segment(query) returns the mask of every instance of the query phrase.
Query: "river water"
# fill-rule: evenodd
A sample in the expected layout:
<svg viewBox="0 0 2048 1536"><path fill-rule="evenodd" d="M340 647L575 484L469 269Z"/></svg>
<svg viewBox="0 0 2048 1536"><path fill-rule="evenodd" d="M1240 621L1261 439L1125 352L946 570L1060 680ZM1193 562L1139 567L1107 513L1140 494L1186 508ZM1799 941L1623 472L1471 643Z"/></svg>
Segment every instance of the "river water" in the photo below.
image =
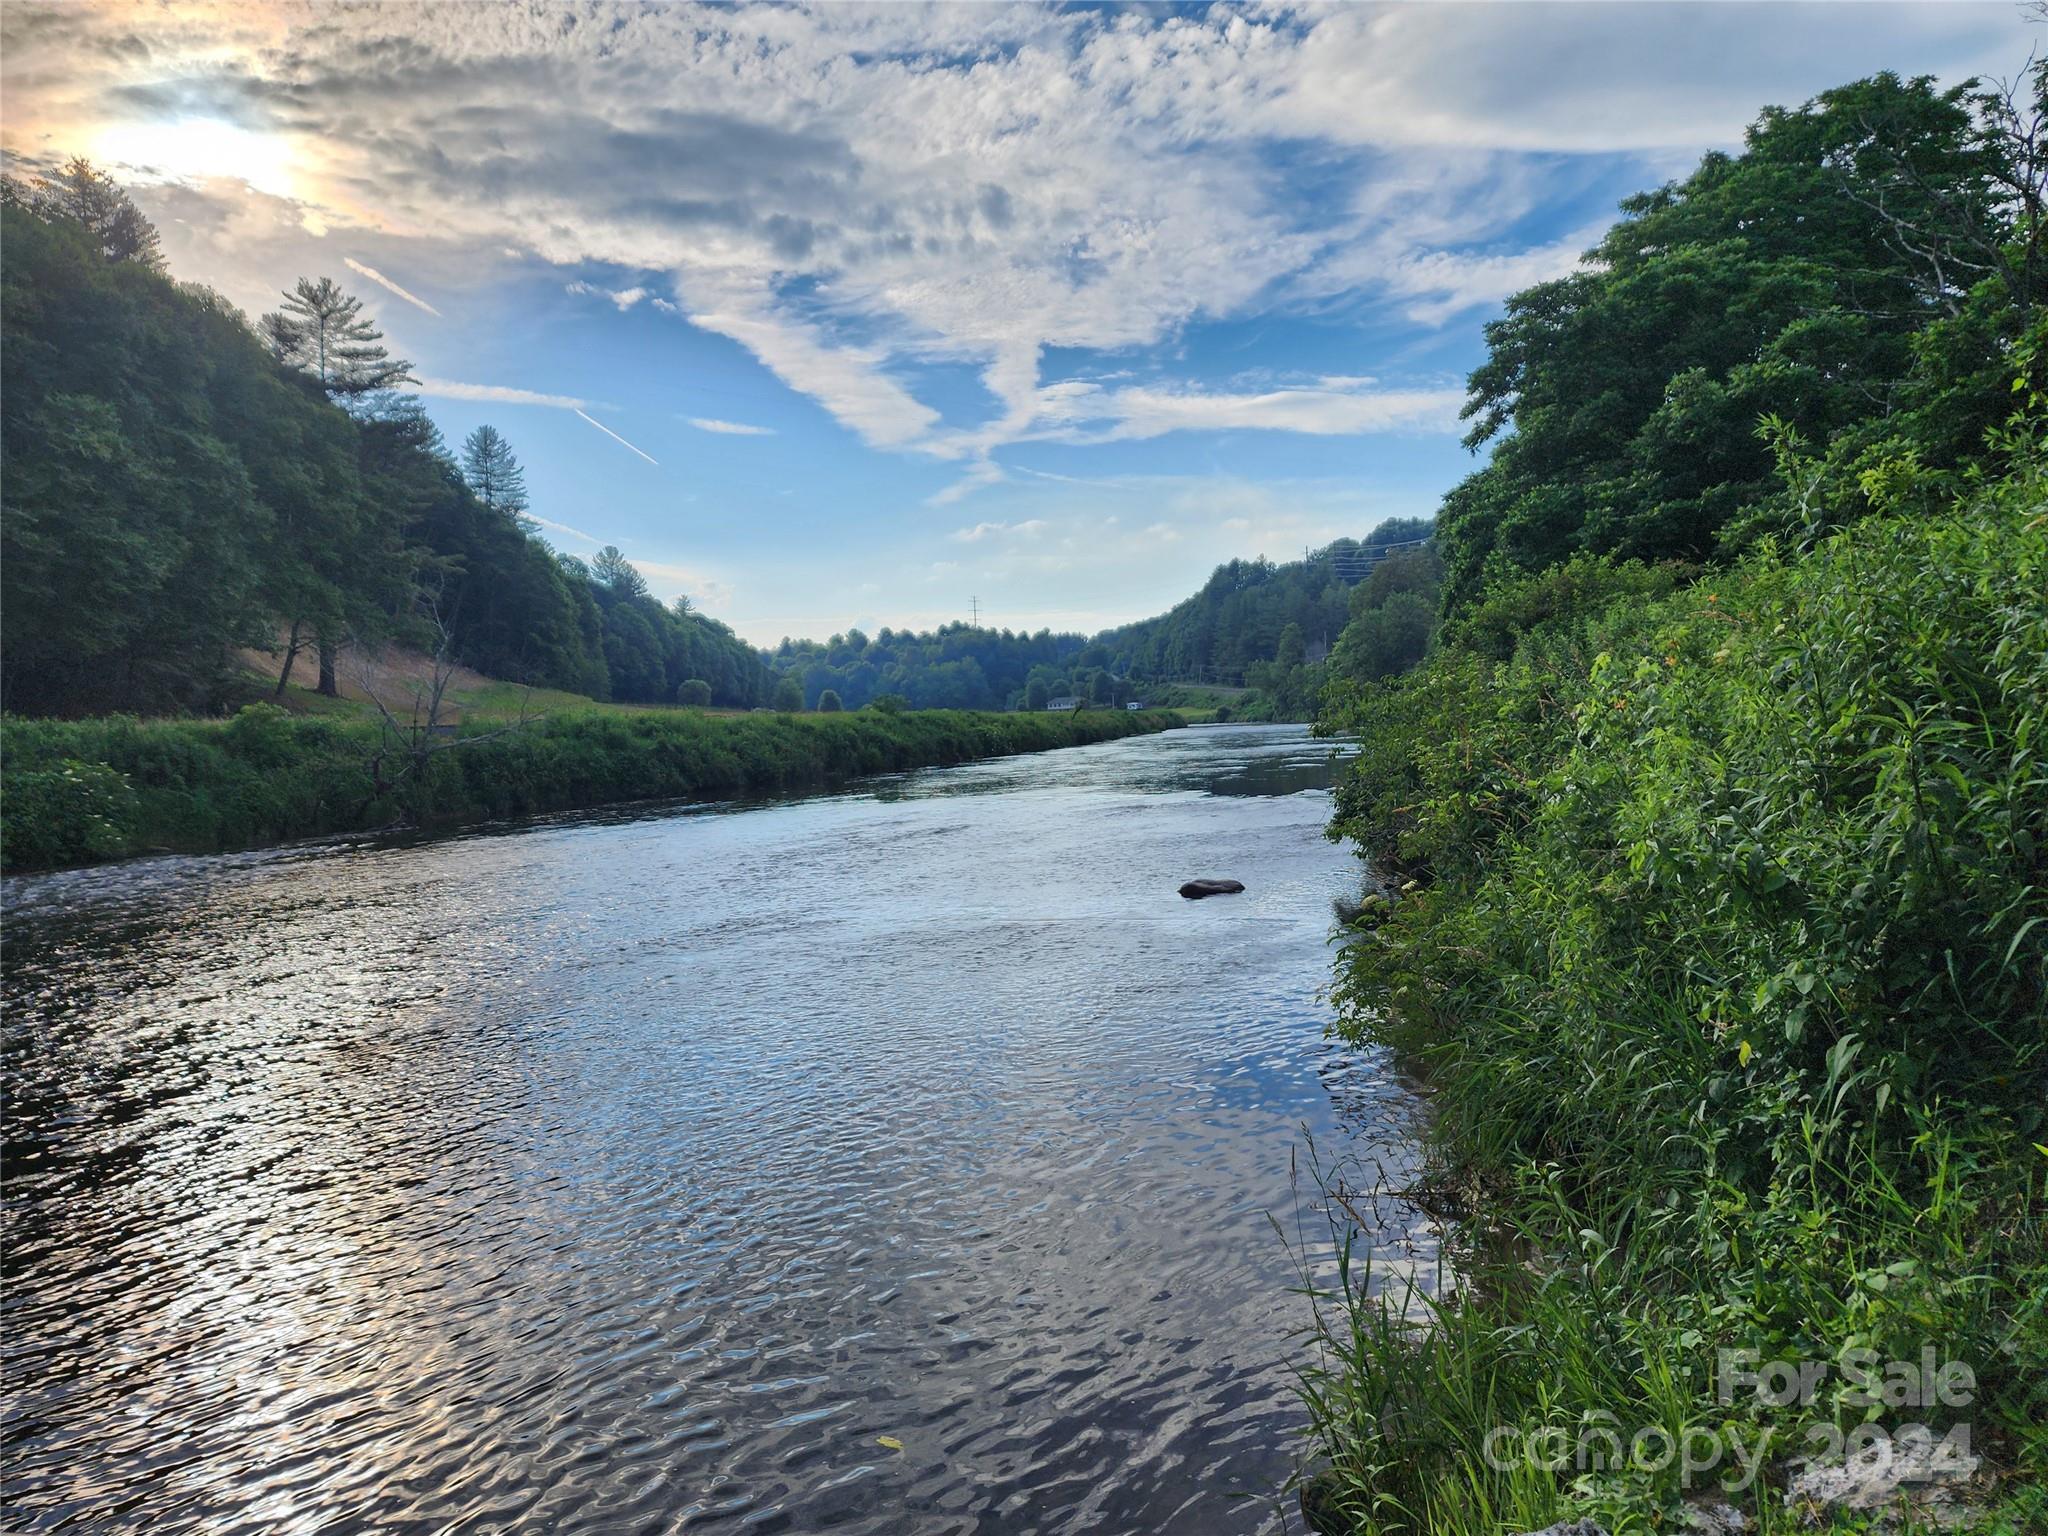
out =
<svg viewBox="0 0 2048 1536"><path fill-rule="evenodd" d="M876 780L843 793L744 807L664 807L405 844L333 844L16 879L6 884L5 1490L12 1529L187 1531L1252 1531L1274 1529L1301 1419L1289 1385L1307 1312L1288 1241L1306 1204L1289 1181L1304 1135L1400 1164L1409 1096L1378 1063L1324 1042L1332 899L1358 889L1357 861L1324 839L1330 749L1294 727L1207 728ZM1176 885L1203 874L1243 879L1247 894L1187 903Z"/></svg>

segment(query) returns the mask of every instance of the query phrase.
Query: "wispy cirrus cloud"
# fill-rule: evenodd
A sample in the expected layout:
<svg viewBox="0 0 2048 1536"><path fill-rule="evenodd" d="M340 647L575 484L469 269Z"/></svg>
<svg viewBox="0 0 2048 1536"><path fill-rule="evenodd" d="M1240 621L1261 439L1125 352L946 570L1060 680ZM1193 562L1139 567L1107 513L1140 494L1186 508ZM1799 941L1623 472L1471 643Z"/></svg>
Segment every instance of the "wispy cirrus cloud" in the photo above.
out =
<svg viewBox="0 0 2048 1536"><path fill-rule="evenodd" d="M378 270L352 257L344 257L343 262L346 267L428 314L440 317L441 311Z"/></svg>
<svg viewBox="0 0 2048 1536"><path fill-rule="evenodd" d="M688 424L701 431L720 435L743 436L766 436L775 435L775 430L768 427L713 418L688 417Z"/></svg>
<svg viewBox="0 0 2048 1536"><path fill-rule="evenodd" d="M578 397L547 393L517 387L472 383L423 376L415 385L419 393L433 397L490 403L538 406L579 412L593 402Z"/></svg>

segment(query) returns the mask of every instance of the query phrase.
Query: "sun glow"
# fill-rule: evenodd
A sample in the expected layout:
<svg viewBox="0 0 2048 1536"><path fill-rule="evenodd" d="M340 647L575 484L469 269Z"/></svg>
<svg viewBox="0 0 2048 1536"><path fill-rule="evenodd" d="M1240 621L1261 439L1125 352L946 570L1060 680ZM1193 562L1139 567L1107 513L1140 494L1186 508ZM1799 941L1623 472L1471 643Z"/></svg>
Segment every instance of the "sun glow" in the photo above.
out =
<svg viewBox="0 0 2048 1536"><path fill-rule="evenodd" d="M182 117L165 121L111 124L99 134L91 157L105 167L153 179L173 181L237 180L258 191L284 198L296 197L292 147L281 136L257 132L217 118Z"/></svg>

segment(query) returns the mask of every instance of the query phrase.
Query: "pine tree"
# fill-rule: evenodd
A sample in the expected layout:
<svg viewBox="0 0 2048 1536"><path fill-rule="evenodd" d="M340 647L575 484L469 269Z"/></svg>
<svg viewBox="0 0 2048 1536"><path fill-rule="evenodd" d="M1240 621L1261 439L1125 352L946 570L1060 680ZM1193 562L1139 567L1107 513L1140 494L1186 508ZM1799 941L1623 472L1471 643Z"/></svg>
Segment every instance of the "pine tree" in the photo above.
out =
<svg viewBox="0 0 2048 1536"><path fill-rule="evenodd" d="M598 551L591 564L591 574L598 584L624 596L633 597L645 596L648 590L645 580L616 546L608 545Z"/></svg>
<svg viewBox="0 0 2048 1536"><path fill-rule="evenodd" d="M281 309L262 317L262 333L280 361L314 376L329 395L345 403L414 380L408 360L392 358L382 343L382 332L360 315L362 302L325 277L315 280L302 278L284 297Z"/></svg>
<svg viewBox="0 0 2048 1536"><path fill-rule="evenodd" d="M485 424L475 429L464 442L462 460L464 478L479 501L488 508L524 525L528 521L524 516L529 506L523 471L505 438L492 426Z"/></svg>
<svg viewBox="0 0 2048 1536"><path fill-rule="evenodd" d="M55 176L26 185L8 176L0 190L0 202L23 207L42 218L67 217L86 227L107 260L135 262L159 273L166 270L156 229L117 183L84 158L75 156Z"/></svg>

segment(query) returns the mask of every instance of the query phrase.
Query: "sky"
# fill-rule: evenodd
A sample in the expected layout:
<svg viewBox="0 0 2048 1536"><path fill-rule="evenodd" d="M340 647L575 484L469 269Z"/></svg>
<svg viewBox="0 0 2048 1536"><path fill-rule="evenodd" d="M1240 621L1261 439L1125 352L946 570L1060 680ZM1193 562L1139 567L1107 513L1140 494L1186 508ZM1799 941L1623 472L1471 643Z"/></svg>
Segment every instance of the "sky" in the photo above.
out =
<svg viewBox="0 0 2048 1536"><path fill-rule="evenodd" d="M329 275L363 298L451 443L489 421L520 455L545 537L574 555L617 543L663 597L681 595L753 641L955 621L1090 631L1165 610L1230 557L1286 558L1394 516L1425 515L1476 462L1460 443L1463 382L1507 293L1570 270L1629 194L1684 174L1705 151L1736 148L1756 112L1883 69L1943 79L2015 75L2043 30L2011 4L1529 4L1156 6L539 4L10 4L0 9L0 151L18 174L82 152L124 181L158 227L171 269L260 314L300 275Z"/></svg>

